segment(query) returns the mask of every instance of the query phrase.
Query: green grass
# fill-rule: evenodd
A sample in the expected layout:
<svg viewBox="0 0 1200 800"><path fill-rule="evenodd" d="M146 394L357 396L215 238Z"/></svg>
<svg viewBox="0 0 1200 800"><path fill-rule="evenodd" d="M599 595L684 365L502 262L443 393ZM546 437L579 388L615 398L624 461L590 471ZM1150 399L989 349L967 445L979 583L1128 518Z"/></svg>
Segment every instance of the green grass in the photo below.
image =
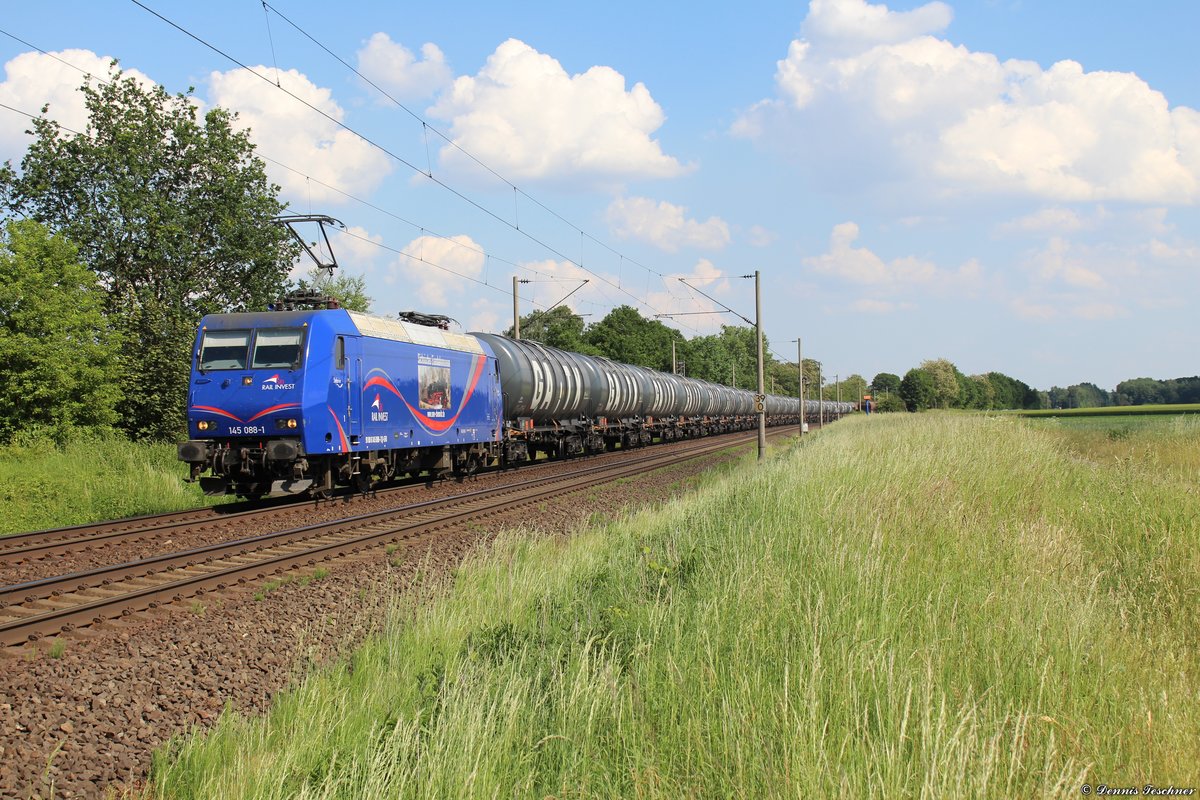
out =
<svg viewBox="0 0 1200 800"><path fill-rule="evenodd" d="M1195 487L1200 478L1200 417L1189 415L1150 415L1146 416L1058 418L1035 420L1030 423L1059 437L1071 451L1099 465L1145 473L1149 480L1174 478Z"/></svg>
<svg viewBox="0 0 1200 800"><path fill-rule="evenodd" d="M186 484L187 468L177 460L175 444L133 443L117 435L88 435L61 445L31 437L20 443L0 448L0 535L133 516L193 508L220 502L214 498L206 498L195 484Z"/></svg>
<svg viewBox="0 0 1200 800"><path fill-rule="evenodd" d="M1019 411L1013 413L1026 417L1099 417L1153 415L1163 414L1174 415L1189 413L1200 413L1200 404L1163 404L1157 405L1119 406L1069 409L1051 409Z"/></svg>
<svg viewBox="0 0 1200 800"><path fill-rule="evenodd" d="M1199 500L1176 479L1091 458L1067 448L1060 433L1012 418L926 414L847 419L781 452L767 465L719 475L690 497L564 541L511 535L458 571L443 600L398 608L388 633L367 643L347 662L316 673L257 719L227 715L212 732L156 754L154 790L165 797L346 798L375 797L1078 797L1081 784L1195 786L1200 777L1200 595Z"/></svg>

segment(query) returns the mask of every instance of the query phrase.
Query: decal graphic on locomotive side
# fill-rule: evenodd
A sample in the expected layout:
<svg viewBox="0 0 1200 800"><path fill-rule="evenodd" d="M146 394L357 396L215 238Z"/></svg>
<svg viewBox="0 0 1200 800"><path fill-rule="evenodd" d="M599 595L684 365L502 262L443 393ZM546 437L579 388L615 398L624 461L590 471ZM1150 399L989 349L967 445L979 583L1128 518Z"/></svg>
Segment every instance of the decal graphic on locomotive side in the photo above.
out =
<svg viewBox="0 0 1200 800"><path fill-rule="evenodd" d="M280 383L280 375L277 373L269 378L265 379L259 387L263 390L286 390L295 389L296 383Z"/></svg>
<svg viewBox="0 0 1200 800"><path fill-rule="evenodd" d="M375 388L384 390L401 400L419 425L435 436L442 436L448 431L463 412L474 393L486 362L486 356L474 356L470 368L470 377L456 408L451 409L452 393L450 379L451 368L449 358L418 356L418 402L415 406L404 396L388 373L378 367L370 371L364 385L364 390ZM387 412L372 411L372 421L386 421L374 419L375 414ZM376 393L382 410L382 394ZM446 417L452 409L454 415ZM426 360L439 363L422 363ZM434 400L441 404L434 405Z"/></svg>
<svg viewBox="0 0 1200 800"><path fill-rule="evenodd" d="M339 439L340 452L349 452L350 448L344 429L338 416L331 406L326 405L335 424Z"/></svg>
<svg viewBox="0 0 1200 800"><path fill-rule="evenodd" d="M374 399L370 406L371 410L371 422L385 422L389 421L389 412L383 409L382 400L380 394L376 392Z"/></svg>
<svg viewBox="0 0 1200 800"><path fill-rule="evenodd" d="M275 405L259 411L245 420L229 412L214 406L202 405L194 405L189 407L188 411L199 411L217 414L238 422L252 422L270 413L277 411L294 408L298 409L302 406L300 403L292 402Z"/></svg>
<svg viewBox="0 0 1200 800"><path fill-rule="evenodd" d="M430 411L429 418L444 418L446 410L451 407L451 368L450 360L444 357L418 354L418 373L419 409Z"/></svg>

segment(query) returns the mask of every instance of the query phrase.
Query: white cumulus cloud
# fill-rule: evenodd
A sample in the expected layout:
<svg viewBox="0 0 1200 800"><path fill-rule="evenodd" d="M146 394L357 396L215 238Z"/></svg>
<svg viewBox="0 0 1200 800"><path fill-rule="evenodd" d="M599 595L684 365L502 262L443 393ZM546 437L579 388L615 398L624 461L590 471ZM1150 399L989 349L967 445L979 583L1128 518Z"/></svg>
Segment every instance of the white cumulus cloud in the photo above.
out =
<svg viewBox="0 0 1200 800"><path fill-rule="evenodd" d="M748 240L752 247L767 247L776 241L778 235L773 231L760 225L755 224L748 230Z"/></svg>
<svg viewBox="0 0 1200 800"><path fill-rule="evenodd" d="M932 180L943 188L1025 194L1060 201L1116 200L1161 203L1191 203L1200 199L1200 112L1186 107L1171 108L1166 98L1133 73L1086 71L1075 61L1062 61L1045 68L1031 61L1001 60L991 53L973 51L936 36L952 19L949 7L935 2L901 14L863 0L814 0L802 29L803 37L791 43L775 74L778 96L755 104L733 126L734 133L753 138L805 134L816 169L831 160L873 165L854 176L867 181L880 164L915 181Z"/></svg>
<svg viewBox="0 0 1200 800"><path fill-rule="evenodd" d="M803 264L817 272L863 288L867 295L850 303L849 308L859 313L880 314L916 308L915 304L904 297L915 298L936 294L960 297L976 297L984 282L984 271L977 259L969 259L956 268L941 268L931 261L913 256L885 260L866 247L855 246L860 234L859 226L852 221L836 225L832 230L828 252L804 259Z"/></svg>
<svg viewBox="0 0 1200 800"><path fill-rule="evenodd" d="M382 246L384 241L382 235L373 234L360 226L350 225L344 231L333 227L334 232L341 234L331 241L340 264L354 271L371 270L376 262L385 251Z"/></svg>
<svg viewBox="0 0 1200 800"><path fill-rule="evenodd" d="M422 46L419 60L410 49L394 41L385 33L377 31L357 54L359 71L398 100L412 100L430 97L451 83L453 74L442 52L435 44L427 43Z"/></svg>
<svg viewBox="0 0 1200 800"><path fill-rule="evenodd" d="M645 241L667 252L675 252L681 247L692 247L704 249L720 249L730 243L729 225L723 220L714 216L702 222L686 217L687 208L664 201L658 202L642 197L618 198L611 203L607 211L608 224L619 238Z"/></svg>
<svg viewBox="0 0 1200 800"><path fill-rule="evenodd" d="M608 66L594 66L582 74L569 75L557 60L514 38L500 45L476 76L460 76L429 110L433 116L450 121L450 135L455 143L510 179L547 179L580 178L602 181L681 175L687 168L665 153L652 135L664 123L664 113L641 82L627 90L624 76ZM444 166L468 167L465 155L448 145L439 153Z"/></svg>
<svg viewBox="0 0 1200 800"><path fill-rule="evenodd" d="M1093 223L1083 217L1075 210L1062 207L1049 207L1007 222L1000 224L997 229L1000 234L1033 234L1046 232L1059 233L1070 233L1092 227Z"/></svg>
<svg viewBox="0 0 1200 800"><path fill-rule="evenodd" d="M1200 268L1200 247L1193 243L1179 244L1172 244L1154 237L1147 248L1151 256L1162 261L1195 268Z"/></svg>
<svg viewBox="0 0 1200 800"><path fill-rule="evenodd" d="M851 306L852 310L864 313L871 313L876 314L889 313L895 310L898 305L890 301L879 300L870 298L863 298L854 302Z"/></svg>
<svg viewBox="0 0 1200 800"><path fill-rule="evenodd" d="M98 55L89 50L69 49L47 54L29 52L18 55L5 63L5 79L0 85L0 103L32 115L39 115L43 106L48 105L48 116L65 128L80 133L84 131L88 121L83 95L78 89L85 82L85 72L98 80L107 80L112 57ZM10 158L17 164L34 139L24 132L31 128L30 119L6 109L0 109L0 162ZM156 83L141 71L124 70L124 77L133 78L147 88Z"/></svg>
<svg viewBox="0 0 1200 800"><path fill-rule="evenodd" d="M292 168L286 170L268 162L269 176L283 188L284 199L303 203L314 201L339 203L347 200L342 194L323 188L318 181L350 194L369 193L391 172L391 163L384 154L338 124L344 117L343 109L332 99L330 90L316 85L296 70L279 71L259 65L255 71L278 78L283 87L329 116L324 117L245 69L212 73L210 77L210 98L214 104L239 112L239 125L250 128L251 136L263 155Z"/></svg>
<svg viewBox="0 0 1200 800"><path fill-rule="evenodd" d="M1046 282L1059 282L1078 289L1104 289L1109 285L1098 272L1087 267L1083 258L1076 254L1071 242L1061 237L1052 237L1045 247L1033 256L1031 263L1035 269L1037 277Z"/></svg>
<svg viewBox="0 0 1200 800"><path fill-rule="evenodd" d="M859 226L851 221L835 225L831 234L829 251L821 255L804 259L804 263L821 273L837 277L850 282L867 285L927 283L935 279L940 272L932 262L909 256L886 262L868 248L852 246L859 236Z"/></svg>
<svg viewBox="0 0 1200 800"><path fill-rule="evenodd" d="M398 257L384 282L393 284L402 279L422 304L417 310L447 314L453 317L462 294L471 283L471 279L480 279L487 259L483 248L466 235L439 237L425 235L416 238L403 248L405 255Z"/></svg>
<svg viewBox="0 0 1200 800"><path fill-rule="evenodd" d="M1128 316L1128 311L1123 307L1115 304L1105 303L1089 303L1076 306L1071 310L1074 315L1087 320L1108 320Z"/></svg>
<svg viewBox="0 0 1200 800"><path fill-rule="evenodd" d="M885 5L873 5L863 0L812 0L803 30L807 36L829 42L839 42L854 46L901 42L931 31L944 29L952 21L953 13L949 6L941 2L931 2L907 12L890 11Z"/></svg>

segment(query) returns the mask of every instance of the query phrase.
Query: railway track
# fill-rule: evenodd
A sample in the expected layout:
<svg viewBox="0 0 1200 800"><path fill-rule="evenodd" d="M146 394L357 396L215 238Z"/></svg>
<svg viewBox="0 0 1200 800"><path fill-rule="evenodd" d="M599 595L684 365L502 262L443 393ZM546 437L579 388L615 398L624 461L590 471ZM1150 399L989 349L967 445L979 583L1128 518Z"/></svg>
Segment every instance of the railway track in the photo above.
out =
<svg viewBox="0 0 1200 800"><path fill-rule="evenodd" d="M667 466L753 441L753 433L701 440L664 452L654 451L553 476L541 476L511 484L355 516L344 519L242 538L73 573L0 587L0 645L9 646L103 622L208 592L254 581L292 569L315 565L393 542L415 542L433 532L604 483ZM78 535L68 540L76 547L87 545ZM791 429L779 429L776 434L788 434ZM176 519L166 525L186 524Z"/></svg>
<svg viewBox="0 0 1200 800"><path fill-rule="evenodd" d="M17 534L0 537L0 581L4 580L3 572L73 552L86 551L96 555L102 552L115 551L132 542L162 539L198 530L207 530L210 536L221 530L234 530L248 522L313 507L313 501L288 499L266 504L242 502L157 515L152 515ZM405 496L421 492L429 483L424 480L412 480L372 492L370 496L404 503ZM556 460L525 465L520 468L520 474L537 473L545 469L561 468L565 462ZM354 494L336 497L323 503L353 500ZM478 474L503 474L501 468L493 468ZM588 459L605 458L606 453Z"/></svg>

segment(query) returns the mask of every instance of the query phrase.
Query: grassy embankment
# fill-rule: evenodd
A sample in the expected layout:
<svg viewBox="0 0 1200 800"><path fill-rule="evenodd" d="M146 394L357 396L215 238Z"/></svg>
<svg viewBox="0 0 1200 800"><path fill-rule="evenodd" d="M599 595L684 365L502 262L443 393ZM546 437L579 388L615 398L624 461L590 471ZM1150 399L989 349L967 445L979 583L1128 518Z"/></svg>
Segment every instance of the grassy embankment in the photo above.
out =
<svg viewBox="0 0 1200 800"><path fill-rule="evenodd" d="M1060 432L1010 418L928 414L849 419L782 453L767 466L718 476L689 498L565 541L512 536L459 571L446 598L402 608L389 635L371 641L347 664L314 674L261 719L225 718L216 730L156 759L157 790L168 797L1018 797L1079 796L1081 784L1195 786L1200 779L1200 620L1196 486L1132 460L1067 447ZM1200 419L1178 429L1194 451L1200 439Z"/></svg>
<svg viewBox="0 0 1200 800"><path fill-rule="evenodd" d="M177 461L174 444L133 443L118 435L82 437L58 446L45 440L31 438L0 449L0 535L140 515L199 507L214 502L202 494L197 485L184 483L187 468Z"/></svg>

